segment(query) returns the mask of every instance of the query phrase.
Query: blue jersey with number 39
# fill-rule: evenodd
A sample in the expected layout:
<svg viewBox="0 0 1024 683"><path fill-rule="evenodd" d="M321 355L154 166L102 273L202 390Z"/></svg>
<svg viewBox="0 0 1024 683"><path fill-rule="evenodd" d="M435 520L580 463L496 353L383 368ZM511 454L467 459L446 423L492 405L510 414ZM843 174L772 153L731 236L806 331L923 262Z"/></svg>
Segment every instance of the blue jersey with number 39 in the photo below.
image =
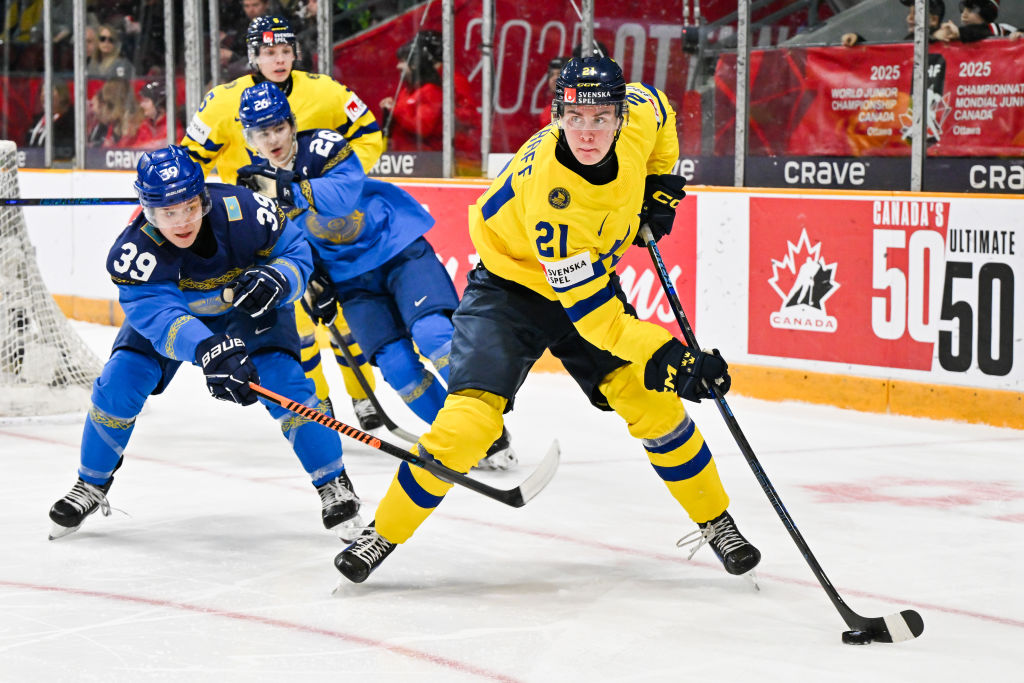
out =
<svg viewBox="0 0 1024 683"><path fill-rule="evenodd" d="M223 315L234 310L221 296L225 286L233 282L250 266L272 264L288 278L290 297L278 305L291 305L303 292L312 267L311 251L300 230L289 220L273 200L242 187L211 183L206 185L212 204L210 212L204 218L197 244L202 243L208 256L174 246L141 214L118 236L107 257L107 269L119 291L119 300L129 324L151 342L159 353L171 359L193 361L196 344L213 334L203 322L204 317Z"/></svg>

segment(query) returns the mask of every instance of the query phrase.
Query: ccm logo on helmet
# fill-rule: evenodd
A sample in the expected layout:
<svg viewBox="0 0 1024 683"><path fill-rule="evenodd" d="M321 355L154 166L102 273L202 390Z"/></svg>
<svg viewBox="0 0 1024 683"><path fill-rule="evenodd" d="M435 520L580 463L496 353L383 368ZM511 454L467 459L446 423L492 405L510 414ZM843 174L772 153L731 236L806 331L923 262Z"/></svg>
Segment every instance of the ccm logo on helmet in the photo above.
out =
<svg viewBox="0 0 1024 683"><path fill-rule="evenodd" d="M162 181L166 181L170 179L178 176L178 168L174 166L170 166L162 169L158 169L157 172Z"/></svg>
<svg viewBox="0 0 1024 683"><path fill-rule="evenodd" d="M681 200L675 198L660 190L653 192L652 198L659 202L669 206L672 208L676 208Z"/></svg>

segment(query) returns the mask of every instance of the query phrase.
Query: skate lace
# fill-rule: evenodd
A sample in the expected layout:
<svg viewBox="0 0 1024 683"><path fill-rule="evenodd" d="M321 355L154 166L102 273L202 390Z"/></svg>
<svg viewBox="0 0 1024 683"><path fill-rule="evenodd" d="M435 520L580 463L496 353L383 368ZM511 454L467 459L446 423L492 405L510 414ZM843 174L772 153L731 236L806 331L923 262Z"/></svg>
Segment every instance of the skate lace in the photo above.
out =
<svg viewBox="0 0 1024 683"><path fill-rule="evenodd" d="M389 548L393 545L374 531L370 534L365 535L357 539L351 552L368 564L372 566L386 554Z"/></svg>
<svg viewBox="0 0 1024 683"><path fill-rule="evenodd" d="M66 501L78 509L79 513L84 513L94 505L98 505L101 512L104 516L111 516L111 508L103 491L99 488L93 485L78 481L66 497Z"/></svg>
<svg viewBox="0 0 1024 683"><path fill-rule="evenodd" d="M739 548L746 544L745 540L739 534L729 518L726 517L716 523L709 523L704 527L691 532L678 540L676 545L681 548L688 545L695 545L686 559L690 560L703 545L710 544L724 557L734 550Z"/></svg>
<svg viewBox="0 0 1024 683"><path fill-rule="evenodd" d="M351 490L344 486L339 479L335 479L317 489L321 499L323 508L336 504L352 501L359 501L358 497Z"/></svg>

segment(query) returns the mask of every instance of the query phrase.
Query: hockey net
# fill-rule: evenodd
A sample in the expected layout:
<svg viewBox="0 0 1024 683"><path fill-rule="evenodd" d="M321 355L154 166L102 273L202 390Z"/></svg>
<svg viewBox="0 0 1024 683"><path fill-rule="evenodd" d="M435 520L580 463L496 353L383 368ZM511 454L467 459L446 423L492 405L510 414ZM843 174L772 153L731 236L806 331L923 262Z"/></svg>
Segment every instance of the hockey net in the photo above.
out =
<svg viewBox="0 0 1024 683"><path fill-rule="evenodd" d="M101 369L101 362L76 333L46 288L35 259L35 250L29 239L22 208L14 206L0 206L0 419L81 412L88 407L91 384ZM16 145L12 142L0 140L0 198L19 197Z"/></svg>

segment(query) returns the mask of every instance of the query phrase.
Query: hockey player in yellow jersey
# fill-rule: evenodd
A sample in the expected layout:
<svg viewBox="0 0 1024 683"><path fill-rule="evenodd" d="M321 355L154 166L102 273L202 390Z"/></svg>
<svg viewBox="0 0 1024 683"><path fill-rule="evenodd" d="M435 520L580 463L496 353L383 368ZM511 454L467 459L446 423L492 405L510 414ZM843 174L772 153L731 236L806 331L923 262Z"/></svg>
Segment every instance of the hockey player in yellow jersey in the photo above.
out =
<svg viewBox="0 0 1024 683"><path fill-rule="evenodd" d="M443 409L417 445L418 452L462 473L470 470L503 427L503 419L529 370L545 349L550 349L596 407L617 412L642 444L656 473L699 528L691 534L694 550L708 543L730 574L742 574L757 566L761 554L740 533L727 510L729 502L708 447L679 398L697 401L709 395L708 382L725 394L731 384L726 364L717 350L707 353L686 347L663 328L637 319L618 282L615 265L646 223L658 240L671 230L676 205L683 196L684 179L670 173L679 155L675 114L662 91L640 83L626 84L618 64L604 56L569 60L560 74L552 107L552 124L533 135L469 211L469 232L480 256L454 317L449 394ZM352 582L364 581L399 544L406 542L453 485L403 462L378 507L374 524L334 559L337 569Z"/></svg>
<svg viewBox="0 0 1024 683"><path fill-rule="evenodd" d="M236 183L238 170L250 164L251 159L238 117L241 95L246 88L262 81L272 81L285 93L296 119L305 128L331 128L345 137L366 171L373 167L384 150L384 139L374 115L355 93L329 76L294 70L296 39L288 20L277 16L260 16L250 23L246 37L251 74L213 88L206 96L190 122L181 143L208 175L214 168L224 183ZM383 423L352 372L361 372L373 388L375 384L373 372L353 341L348 350L361 367L350 369L339 349L333 350L361 426L368 430L380 427ZM295 317L301 343L301 360L304 370L316 385L318 398L329 403L328 388L320 361L321 355L316 326L298 303L295 308ZM349 334L342 316L336 321L345 338Z"/></svg>

